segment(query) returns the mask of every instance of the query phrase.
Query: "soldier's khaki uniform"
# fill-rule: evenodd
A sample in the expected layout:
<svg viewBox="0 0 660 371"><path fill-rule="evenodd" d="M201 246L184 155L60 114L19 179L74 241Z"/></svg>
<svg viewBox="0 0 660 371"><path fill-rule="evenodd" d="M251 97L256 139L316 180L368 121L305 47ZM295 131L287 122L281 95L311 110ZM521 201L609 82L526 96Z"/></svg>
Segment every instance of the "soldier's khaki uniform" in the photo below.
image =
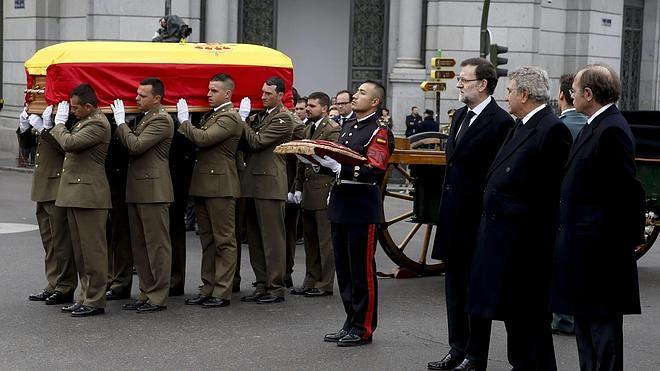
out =
<svg viewBox="0 0 660 371"><path fill-rule="evenodd" d="M198 147L189 194L195 198L195 210L198 220L200 241L202 246L201 277L203 285L200 289L200 295L230 300L232 291L232 284L237 262L237 244L235 236L235 211L236 199L240 194L240 186L236 165L236 152L243 129L241 116L234 109L230 101L204 116L200 129L195 127L187 120L177 130Z"/></svg>
<svg viewBox="0 0 660 371"><path fill-rule="evenodd" d="M269 113L264 112L257 116L257 123L252 126L244 124L244 137L247 149L245 156L245 169L241 175L241 197L246 198L246 217L248 233L248 243L251 265L255 273L257 282L257 292L283 297L285 292L284 277L286 253L284 215L284 206L287 195L286 165L284 156L273 153L274 147L291 139L293 127L291 115L280 104Z"/></svg>
<svg viewBox="0 0 660 371"><path fill-rule="evenodd" d="M300 205L286 202L285 207L285 225L286 247L286 259L285 282L293 283L292 278L293 269L295 261L295 252L298 235L298 227L300 219ZM292 154L286 155L287 186L290 192L294 192L293 187L296 174L298 161L296 156ZM292 140L296 140L303 139L305 127L305 123L294 117L292 119L293 125Z"/></svg>
<svg viewBox="0 0 660 371"><path fill-rule="evenodd" d="M59 291L68 296L73 294L77 285L76 269L66 213L66 209L56 206L55 202L60 181L64 152L48 131L43 131L39 137L36 155L36 162L32 180L31 199L36 202L36 216L45 252L45 269L47 284L45 290L49 292Z"/></svg>
<svg viewBox="0 0 660 371"><path fill-rule="evenodd" d="M110 124L101 110L97 109L75 124L70 131L62 124L55 125L50 133L65 152L61 175L55 206L66 207L69 228L81 289L77 303L88 306L99 308L105 307L105 296L108 263L107 256L106 223L111 203L110 192L104 166L111 135Z"/></svg>
<svg viewBox="0 0 660 371"><path fill-rule="evenodd" d="M173 120L160 104L147 111L133 131L125 124L117 127L116 134L129 151L129 163L127 177L126 192L134 262L138 274L140 293L138 300L146 300L155 305L166 305L170 286L171 260L171 247L169 233L169 208L173 198L173 191L168 161L169 151L174 129Z"/></svg>
<svg viewBox="0 0 660 371"><path fill-rule="evenodd" d="M296 178L294 184L295 191L302 191L302 199L303 233L305 242L306 264L306 273L302 288L315 288L332 292L335 274L335 264L331 236L331 225L327 215L327 201L329 192L335 181L335 177L313 171L312 166L299 162ZM325 116L312 134L313 122L305 128L304 139L320 139L334 142L338 139L341 129L339 125Z"/></svg>

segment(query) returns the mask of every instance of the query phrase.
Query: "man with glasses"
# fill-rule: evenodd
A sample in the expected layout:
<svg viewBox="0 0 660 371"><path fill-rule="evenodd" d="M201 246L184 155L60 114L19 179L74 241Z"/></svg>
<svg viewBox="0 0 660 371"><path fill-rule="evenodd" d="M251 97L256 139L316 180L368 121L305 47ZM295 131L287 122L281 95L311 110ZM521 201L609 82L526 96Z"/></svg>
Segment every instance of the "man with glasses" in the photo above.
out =
<svg viewBox="0 0 660 371"><path fill-rule="evenodd" d="M588 120L575 141L566 165L560 193L559 225L554 254L552 285L550 299L551 309L555 312L574 315L576 336L580 367L584 370L606 369L623 370L623 314L641 314L637 271L634 249L642 238L644 193L637 179L634 157L635 142L628 124L615 105L621 93L621 84L618 75L608 66L594 63L578 71L573 82L571 94L577 111L586 115Z"/></svg>
<svg viewBox="0 0 660 371"><path fill-rule="evenodd" d="M465 311L468 283L482 207L481 200L487 171L513 122L511 116L499 106L492 96L498 81L494 66L484 58L471 58L462 62L456 86L459 92L459 100L466 105L457 110L453 117L446 149L447 163L436 234L432 257L445 262L445 288L448 322L449 352L442 360L428 363L428 368L434 370L450 370L460 365L465 368L468 364L460 364L465 360L472 364L485 367L489 344L491 320L469 317Z"/></svg>
<svg viewBox="0 0 660 371"><path fill-rule="evenodd" d="M357 121L356 115L353 111L351 104L351 92L347 90L342 90L336 94L336 99L335 106L338 108L339 114L337 121L342 127L353 124Z"/></svg>
<svg viewBox="0 0 660 371"><path fill-rule="evenodd" d="M550 327L551 315L548 310L548 301L553 248L557 227L556 222L559 205L559 189L571 142L570 132L547 105L549 98L549 81L547 72L537 67L523 66L510 74L505 97L511 112L517 119L515 128L510 131L487 172L482 201L483 208L477 235L466 306L468 314L483 320L503 320L506 327L508 360L515 370L557 370Z"/></svg>

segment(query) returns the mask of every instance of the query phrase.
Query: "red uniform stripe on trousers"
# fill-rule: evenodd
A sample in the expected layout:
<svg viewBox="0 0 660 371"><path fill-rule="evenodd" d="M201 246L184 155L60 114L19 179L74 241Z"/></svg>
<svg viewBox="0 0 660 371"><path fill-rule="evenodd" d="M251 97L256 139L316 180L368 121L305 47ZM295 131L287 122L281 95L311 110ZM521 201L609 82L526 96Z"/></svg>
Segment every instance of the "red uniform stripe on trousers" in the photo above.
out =
<svg viewBox="0 0 660 371"><path fill-rule="evenodd" d="M374 279L375 275L373 269L374 246L375 232L375 224L370 224L368 232L368 236L366 260L367 270L366 269L367 276L368 298L367 309L365 319L365 333L363 337L365 339L371 337L373 331L372 324L375 306L375 298Z"/></svg>

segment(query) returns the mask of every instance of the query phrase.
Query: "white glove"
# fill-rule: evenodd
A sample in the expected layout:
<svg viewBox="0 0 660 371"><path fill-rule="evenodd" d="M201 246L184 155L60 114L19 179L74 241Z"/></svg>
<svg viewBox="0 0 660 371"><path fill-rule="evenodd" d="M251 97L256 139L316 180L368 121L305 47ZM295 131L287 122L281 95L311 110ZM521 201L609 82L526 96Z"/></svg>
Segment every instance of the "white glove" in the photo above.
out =
<svg viewBox="0 0 660 371"><path fill-rule="evenodd" d="M289 192L287 194L287 201L285 202L290 203L294 203L294 197L293 193Z"/></svg>
<svg viewBox="0 0 660 371"><path fill-rule="evenodd" d="M180 98L178 102L177 103L177 115L178 119L181 124L190 119L189 109L186 101L184 98Z"/></svg>
<svg viewBox="0 0 660 371"><path fill-rule="evenodd" d="M327 168L331 170L335 173L339 173L341 170L341 164L327 155L322 158L315 154L311 156L322 166Z"/></svg>
<svg viewBox="0 0 660 371"><path fill-rule="evenodd" d="M303 156L302 156L298 154L294 155L298 158L298 160L305 164L311 165L315 165L313 163Z"/></svg>
<svg viewBox="0 0 660 371"><path fill-rule="evenodd" d="M28 118L27 107L24 107L24 109L19 116L19 125L20 133L23 133L29 129L30 127L29 119Z"/></svg>
<svg viewBox="0 0 660 371"><path fill-rule="evenodd" d="M41 117L35 114L33 114L29 116L29 125L30 125L40 133L42 132L44 127L43 125L43 121Z"/></svg>
<svg viewBox="0 0 660 371"><path fill-rule="evenodd" d="M115 99L113 104L110 105L111 108L113 112L115 123L119 126L123 124L125 124L125 110L123 102L121 99Z"/></svg>
<svg viewBox="0 0 660 371"><path fill-rule="evenodd" d="M295 191L294 195L293 196L294 201L296 204L300 204L302 200L302 192L300 191Z"/></svg>
<svg viewBox="0 0 660 371"><path fill-rule="evenodd" d="M53 127L52 116L53 106L49 104L44 110L42 114L42 118L43 126L46 129L50 129Z"/></svg>
<svg viewBox="0 0 660 371"><path fill-rule="evenodd" d="M69 103L67 101L63 101L59 103L57 111L55 118L55 124L57 125L61 124L65 124L68 118L70 109Z"/></svg>
<svg viewBox="0 0 660 371"><path fill-rule="evenodd" d="M247 118L251 110L251 101L248 97L244 97L241 101L239 109L239 114L243 120L244 122Z"/></svg>

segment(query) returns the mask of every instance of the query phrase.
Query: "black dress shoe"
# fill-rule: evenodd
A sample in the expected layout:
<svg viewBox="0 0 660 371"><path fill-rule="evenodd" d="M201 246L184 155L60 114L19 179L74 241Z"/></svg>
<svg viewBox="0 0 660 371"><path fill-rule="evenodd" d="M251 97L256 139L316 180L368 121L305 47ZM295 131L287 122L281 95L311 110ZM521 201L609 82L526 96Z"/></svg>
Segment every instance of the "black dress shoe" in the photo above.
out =
<svg viewBox="0 0 660 371"><path fill-rule="evenodd" d="M170 288L169 292L169 296L180 296L184 294L184 289L182 288Z"/></svg>
<svg viewBox="0 0 660 371"><path fill-rule="evenodd" d="M292 278L288 278L284 280L285 287L288 289L289 288L293 287L293 282Z"/></svg>
<svg viewBox="0 0 660 371"><path fill-rule="evenodd" d="M453 370L464 371L486 371L486 367L477 365L466 358L466 359L463 360L461 364L454 368Z"/></svg>
<svg viewBox="0 0 660 371"><path fill-rule="evenodd" d="M269 294L267 294L257 299L257 304L268 304L277 303L285 301L285 298L282 296L277 296Z"/></svg>
<svg viewBox="0 0 660 371"><path fill-rule="evenodd" d="M129 299L130 297L130 292L123 293L116 291L112 289L110 289L106 291L106 300L112 301L111 300Z"/></svg>
<svg viewBox="0 0 660 371"><path fill-rule="evenodd" d="M316 288L313 288L309 290L303 295L306 297L316 297L329 296L333 295L333 291L327 291Z"/></svg>
<svg viewBox="0 0 660 371"><path fill-rule="evenodd" d="M361 337L355 334L349 332L349 333L340 339L337 343L338 346L343 347L348 347L359 346L371 343L373 338L369 337L368 339L364 339Z"/></svg>
<svg viewBox="0 0 660 371"><path fill-rule="evenodd" d="M140 313L149 313L161 311L166 309L168 307L161 305L154 304L147 302L137 308L137 312Z"/></svg>
<svg viewBox="0 0 660 371"><path fill-rule="evenodd" d="M28 300L31 301L46 301L48 297L49 297L54 293L43 290L42 292L38 293L33 293L29 295Z"/></svg>
<svg viewBox="0 0 660 371"><path fill-rule="evenodd" d="M464 357L459 357L453 356L449 352L444 358L438 361L429 362L426 367L430 370L453 370L457 366L463 361Z"/></svg>
<svg viewBox="0 0 660 371"><path fill-rule="evenodd" d="M59 291L55 291L54 293L45 300L45 304L48 305L52 305L59 304L68 303L73 301L73 294L66 295Z"/></svg>
<svg viewBox="0 0 660 371"><path fill-rule="evenodd" d="M70 313L82 307L82 304L76 303L71 304L73 305L63 307L62 306L61 311L66 313Z"/></svg>
<svg viewBox="0 0 660 371"><path fill-rule="evenodd" d="M338 332L326 334L324 337L324 341L327 342L337 342L342 338L348 334L348 331L342 329L338 331Z"/></svg>
<svg viewBox="0 0 660 371"><path fill-rule="evenodd" d="M266 295L265 293L256 292L256 290L254 293L246 296L243 296L240 300L244 302L257 302L259 298L260 298Z"/></svg>
<svg viewBox="0 0 660 371"><path fill-rule="evenodd" d="M189 298L185 300L185 304L188 305L201 305L208 300L212 298L211 297L198 295L197 297L193 298Z"/></svg>
<svg viewBox="0 0 660 371"><path fill-rule="evenodd" d="M202 308L206 308L224 307L230 305L230 300L212 297L213 298L210 298L202 304Z"/></svg>
<svg viewBox="0 0 660 371"><path fill-rule="evenodd" d="M133 302L127 303L123 305L122 304L122 309L125 310L136 310L143 305L146 304L146 301L138 300L134 300Z"/></svg>
<svg viewBox="0 0 660 371"><path fill-rule="evenodd" d="M298 287L300 288L293 288L289 291L293 295L306 295L304 294L312 288Z"/></svg>
<svg viewBox="0 0 660 371"><path fill-rule="evenodd" d="M77 309L71 312L71 316L74 317L85 317L97 315L104 314L105 312L104 308L98 308L85 305L83 305Z"/></svg>

